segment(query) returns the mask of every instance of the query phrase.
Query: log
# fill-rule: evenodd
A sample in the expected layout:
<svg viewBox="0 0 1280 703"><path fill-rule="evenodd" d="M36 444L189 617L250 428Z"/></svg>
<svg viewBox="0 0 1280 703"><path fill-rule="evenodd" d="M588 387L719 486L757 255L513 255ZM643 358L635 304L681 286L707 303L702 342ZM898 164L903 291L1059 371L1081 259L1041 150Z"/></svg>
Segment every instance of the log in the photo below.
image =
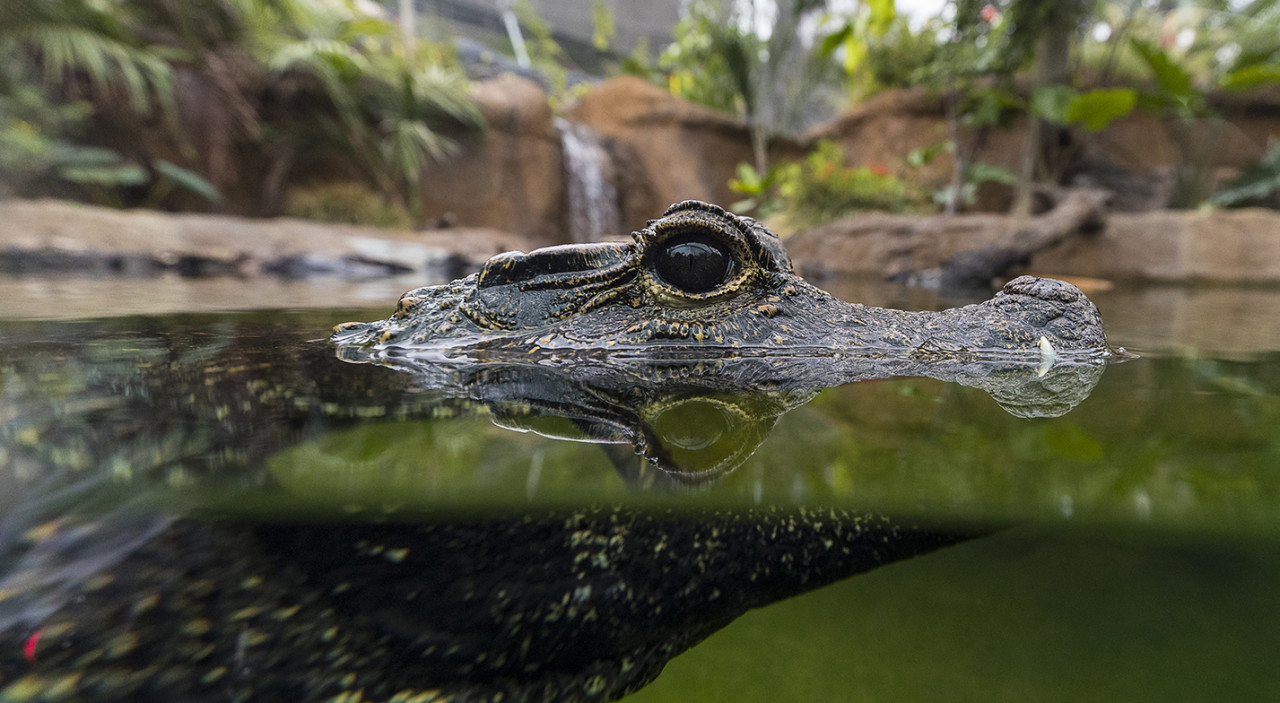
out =
<svg viewBox="0 0 1280 703"><path fill-rule="evenodd" d="M911 285L948 289L984 288L1016 266L1025 264L1033 255L1081 233L1099 230L1104 220L1109 191L1086 188L1055 188L1043 192L1055 205L1041 216L982 214L913 216L876 213L856 216L797 232L787 240L788 249L803 274L812 277L846 274L881 276Z"/></svg>

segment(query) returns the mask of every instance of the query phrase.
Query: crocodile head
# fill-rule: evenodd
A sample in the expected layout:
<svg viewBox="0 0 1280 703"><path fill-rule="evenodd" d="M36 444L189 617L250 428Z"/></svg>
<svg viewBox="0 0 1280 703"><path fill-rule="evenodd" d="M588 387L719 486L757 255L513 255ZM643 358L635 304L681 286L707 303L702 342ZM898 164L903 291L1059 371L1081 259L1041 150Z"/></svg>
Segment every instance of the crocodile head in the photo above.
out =
<svg viewBox="0 0 1280 703"><path fill-rule="evenodd" d="M676 204L625 242L570 245L499 255L488 261L478 273L442 286L418 288L403 295L393 316L380 322L339 324L332 339L342 347L356 347L385 355L457 354L489 356L512 352L630 352L801 353L814 350L882 354L904 353L930 358L977 354L1034 359L1075 355L1104 356L1110 354L1097 310L1081 291L1065 282L1023 276L985 303L939 312L910 312L865 306L838 300L797 277L779 237L755 221L696 200Z"/></svg>

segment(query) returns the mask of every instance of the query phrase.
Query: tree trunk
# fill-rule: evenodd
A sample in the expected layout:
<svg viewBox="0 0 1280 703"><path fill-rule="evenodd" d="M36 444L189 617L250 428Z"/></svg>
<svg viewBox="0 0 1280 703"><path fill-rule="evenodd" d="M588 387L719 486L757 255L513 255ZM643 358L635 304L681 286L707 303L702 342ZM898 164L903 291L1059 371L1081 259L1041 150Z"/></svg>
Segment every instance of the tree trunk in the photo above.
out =
<svg viewBox="0 0 1280 703"><path fill-rule="evenodd" d="M1019 170L1019 180L1011 210L1013 214L1031 214L1034 203L1035 184L1042 179L1056 180L1062 167L1059 140L1062 128L1047 122L1029 109L1027 119L1027 136ZM1074 15L1065 12L1041 34L1036 47L1036 77L1032 92L1033 100L1035 91L1043 87L1069 84L1069 51Z"/></svg>
<svg viewBox="0 0 1280 703"><path fill-rule="evenodd" d="M416 15L415 0L399 0L398 7L398 21L406 54L410 57L414 55L416 46Z"/></svg>
<svg viewBox="0 0 1280 703"><path fill-rule="evenodd" d="M944 205L944 215L956 215L965 180L965 173L968 165L962 151L959 140L959 119L956 108L957 96L955 92L949 92L944 96L945 118L948 138L952 146L953 168L949 189L949 195Z"/></svg>

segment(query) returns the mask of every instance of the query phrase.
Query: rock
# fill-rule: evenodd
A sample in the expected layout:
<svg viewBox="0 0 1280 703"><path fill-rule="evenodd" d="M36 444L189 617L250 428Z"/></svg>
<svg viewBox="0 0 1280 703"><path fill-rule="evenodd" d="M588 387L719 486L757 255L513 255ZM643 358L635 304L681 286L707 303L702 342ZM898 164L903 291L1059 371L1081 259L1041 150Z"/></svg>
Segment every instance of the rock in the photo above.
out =
<svg viewBox="0 0 1280 703"><path fill-rule="evenodd" d="M1172 194L1169 173L1182 165L1208 169L1237 169L1258 159L1275 130L1276 110L1265 96L1256 96L1251 103L1243 96L1221 106L1224 119L1208 118L1185 122L1136 111L1113 122L1097 134L1076 129L1065 146L1065 174L1073 184L1099 186L1118 192L1112 209L1154 209L1168 207ZM864 166L879 165L935 187L946 185L952 170L953 155L944 152L922 167L908 169L903 158L913 150L930 148L948 140L943 99L920 88L883 92L807 133L806 140L827 139L842 147L847 164ZM1013 114L999 127L960 130L960 150L971 159L1018 173L1027 131L1024 115ZM1004 211L1009 204L1009 187L988 184L979 190L977 211ZM1210 96L1211 104L1231 99L1229 95Z"/></svg>
<svg viewBox="0 0 1280 703"><path fill-rule="evenodd" d="M842 148L846 163L858 166L879 165L901 173L903 157L915 149L923 150L948 140L942 99L921 88L886 92L850 109L831 121L814 128L806 136L807 141L830 140ZM928 163L913 172L913 178L941 186L950 178L952 159L950 153L942 153Z"/></svg>
<svg viewBox="0 0 1280 703"><path fill-rule="evenodd" d="M563 153L546 94L533 82L507 73L495 79L476 84L472 91L489 126L481 132L459 132L448 135L460 146L458 152L444 163L429 165L423 175L421 191L427 220L450 219L468 227L489 228L521 235L544 245L567 241Z"/></svg>
<svg viewBox="0 0 1280 703"><path fill-rule="evenodd" d="M728 205L744 197L728 188L739 163L753 163L750 135L746 126L728 116L670 95L667 91L634 76L619 76L599 83L565 114L568 119L583 123L609 138L623 178L618 185L623 222L634 228L659 215L670 204L691 198ZM771 158L800 156L800 147L793 140L779 139L771 145Z"/></svg>
<svg viewBox="0 0 1280 703"><path fill-rule="evenodd" d="M409 232L281 218L268 220L200 214L176 214L142 210L124 211L52 200L0 200L0 272L15 273L73 272L105 275L146 275L169 271L188 276L275 274L289 277L320 274L359 277L443 270L473 269L493 254L521 246L518 238L491 230L450 229L436 232Z"/></svg>
<svg viewBox="0 0 1280 703"><path fill-rule="evenodd" d="M1100 222L1107 195L1104 191L1078 189L1064 192L1056 208L1038 217L1017 217L988 214L914 216L870 213L802 230L787 240L787 247L798 267L808 275L851 274L882 276L913 284L939 288L971 288L988 286L991 280L1030 260L1032 255Z"/></svg>
<svg viewBox="0 0 1280 703"><path fill-rule="evenodd" d="M1031 267L1048 275L1083 275L1119 279L1140 279L1175 282L1204 281L1261 284L1280 283L1280 212L1258 208L1237 210L1207 211L1161 211L1145 213L1115 213L1107 216L1106 227L1095 236L1064 242L1037 255L1031 260Z"/></svg>
<svg viewBox="0 0 1280 703"><path fill-rule="evenodd" d="M1100 204L1085 197L1066 202L1044 216L1025 218L991 214L915 216L870 213L803 230L786 240L795 265L808 276L847 275L903 277L966 263L967 252L1013 252L1013 265L1006 274L1027 273L1050 276L1176 282L1209 281L1225 283L1280 284L1280 212L1262 209L1211 211L1160 211L1144 213L1109 213L1095 231L1092 221ZM1089 234L1069 236L1083 225Z"/></svg>

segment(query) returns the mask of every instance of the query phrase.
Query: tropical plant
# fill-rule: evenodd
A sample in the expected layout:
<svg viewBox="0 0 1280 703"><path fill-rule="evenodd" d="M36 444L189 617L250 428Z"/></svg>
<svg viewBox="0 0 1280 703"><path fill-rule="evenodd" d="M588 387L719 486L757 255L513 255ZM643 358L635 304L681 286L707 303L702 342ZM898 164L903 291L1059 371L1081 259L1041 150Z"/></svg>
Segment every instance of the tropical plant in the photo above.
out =
<svg viewBox="0 0 1280 703"><path fill-rule="evenodd" d="M532 3L527 0L519 0L511 6L526 34L525 45L531 63L550 83L548 94L552 107L558 107L570 100L573 95L569 85L569 72L565 65L567 58L565 51L555 39L551 25L539 15Z"/></svg>
<svg viewBox="0 0 1280 703"><path fill-rule="evenodd" d="M97 103L111 105L141 120L156 120L171 127L176 116L173 71L160 52L144 44L101 5L79 1L62 3L15 0L0 7L0 171L11 185L21 189L53 179L76 184L96 199L109 202L108 191L115 186L146 187L147 201L155 202L175 187L185 188L215 203L221 198L217 191L199 175L160 158L135 160L111 149L80 145L71 140L82 135Z"/></svg>
<svg viewBox="0 0 1280 703"><path fill-rule="evenodd" d="M1244 168L1238 176L1224 185L1223 189L1213 194L1208 202L1213 205L1223 207L1236 207L1250 205L1264 205L1274 208L1280 208L1280 141L1273 141L1262 158Z"/></svg>
<svg viewBox="0 0 1280 703"><path fill-rule="evenodd" d="M172 69L160 52L143 41L113 11L117 2L92 3L87 0L8 0L0 6L0 65L4 66L3 85L8 90L35 77L48 89L61 89L103 100L123 99L137 114L146 115L156 108L172 110L174 98Z"/></svg>
<svg viewBox="0 0 1280 703"><path fill-rule="evenodd" d="M818 56L826 58L839 53L852 98L858 99L882 87L907 84L914 69L927 65L930 61L896 61L894 54L924 47L915 38L926 38L926 33L916 35L912 33L905 17L898 16L894 0L870 0L857 3L852 13L845 16L835 25L835 30L826 35L817 50ZM936 49L937 43L928 35L926 52Z"/></svg>
<svg viewBox="0 0 1280 703"><path fill-rule="evenodd" d="M466 81L447 53L433 46L403 47L389 21L361 13L350 0L193 0L179 3L162 0L10 0L0 7L0 95L15 95L25 87L37 86L55 104L85 103L93 109L83 118L123 133L153 135L133 143L114 172L125 186L142 175L150 185L147 202L177 186L209 198L214 188L257 179L268 211L276 208L285 179L301 157L331 151L347 153L388 198L414 204L424 163L448 155L451 143L440 129L479 124L479 113L468 97ZM247 154L262 155L266 166L231 172ZM73 129L50 138L79 139ZM109 166L100 150L98 169ZM108 188L110 178L96 183Z"/></svg>
<svg viewBox="0 0 1280 703"><path fill-rule="evenodd" d="M873 35L865 39L865 57L860 63L852 64L846 61L846 70L850 71L851 79L857 81L859 75L864 75L862 93L869 93L888 88L909 88L918 85L920 76L928 67L939 60L942 42L939 37L946 30L939 18L933 18L925 22L917 29L913 29L906 17L898 16L893 19L883 35ZM869 28L879 25L868 22Z"/></svg>
<svg viewBox="0 0 1280 703"><path fill-rule="evenodd" d="M801 162L788 165L781 178L780 193L786 208L799 224L814 224L832 220L854 212L872 210L899 212L907 210L912 203L911 191L905 183L892 175L883 167L851 167L843 165L843 151L834 143L823 141Z"/></svg>
<svg viewBox="0 0 1280 703"><path fill-rule="evenodd" d="M1103 17L1107 31L1107 61L1098 71L1103 82L1120 66L1129 85L1111 88L1113 96L1136 95L1135 106L1159 117L1177 151L1171 206L1194 207L1204 203L1212 188L1213 165L1227 130L1223 119L1231 110L1212 97L1216 94L1280 85L1280 11L1280 4L1273 0L1230 2L1223 0L1203 0L1193 4L1162 5L1116 3L1106 6Z"/></svg>
<svg viewBox="0 0 1280 703"><path fill-rule="evenodd" d="M351 182L335 182L291 189L286 199L284 213L290 216L314 220L393 228L406 228L413 224L413 219L405 208L387 203L381 194L363 183Z"/></svg>
<svg viewBox="0 0 1280 703"><path fill-rule="evenodd" d="M738 164L736 178L729 183L731 189L747 197L731 206L734 210L762 218L780 216L788 225L805 226L823 223L857 212L874 210L878 211L899 212L928 209L921 190L890 174L886 166L853 167L845 166L843 150L832 142L820 139L801 161L777 164L763 174L747 163Z"/></svg>
<svg viewBox="0 0 1280 703"><path fill-rule="evenodd" d="M786 165L774 165L763 173L758 172L750 163L739 163L736 170L737 176L729 182L730 189L747 197L731 205L731 209L736 212L750 214L758 218L767 218L781 210L783 205L778 191L782 173L786 170Z"/></svg>
<svg viewBox="0 0 1280 703"><path fill-rule="evenodd" d="M768 171L768 141L771 133L792 131L811 122L814 115L826 112L816 106L822 101L816 89L831 72L829 66L801 43L800 26L818 17L825 8L825 0L745 0L731 4L722 0L692 0L685 16L676 26L674 41L663 51L658 64L666 72L668 87L673 94L735 115L749 123L756 171ZM761 18L771 11L773 22L761 27Z"/></svg>
<svg viewBox="0 0 1280 703"><path fill-rule="evenodd" d="M457 145L439 129L450 124L473 128L482 124L482 117L468 94L465 75L422 49L415 64L410 56L362 51L354 39L371 35L354 34L356 28L348 26L336 32L340 39L295 41L280 45L267 63L273 75L328 103L329 109L306 119L313 123L274 135L276 149L295 157L306 148L322 147L339 151L351 158L370 182L420 216L420 180L428 163L450 156ZM366 27L362 30L378 29L382 38L391 39L390 26Z"/></svg>

